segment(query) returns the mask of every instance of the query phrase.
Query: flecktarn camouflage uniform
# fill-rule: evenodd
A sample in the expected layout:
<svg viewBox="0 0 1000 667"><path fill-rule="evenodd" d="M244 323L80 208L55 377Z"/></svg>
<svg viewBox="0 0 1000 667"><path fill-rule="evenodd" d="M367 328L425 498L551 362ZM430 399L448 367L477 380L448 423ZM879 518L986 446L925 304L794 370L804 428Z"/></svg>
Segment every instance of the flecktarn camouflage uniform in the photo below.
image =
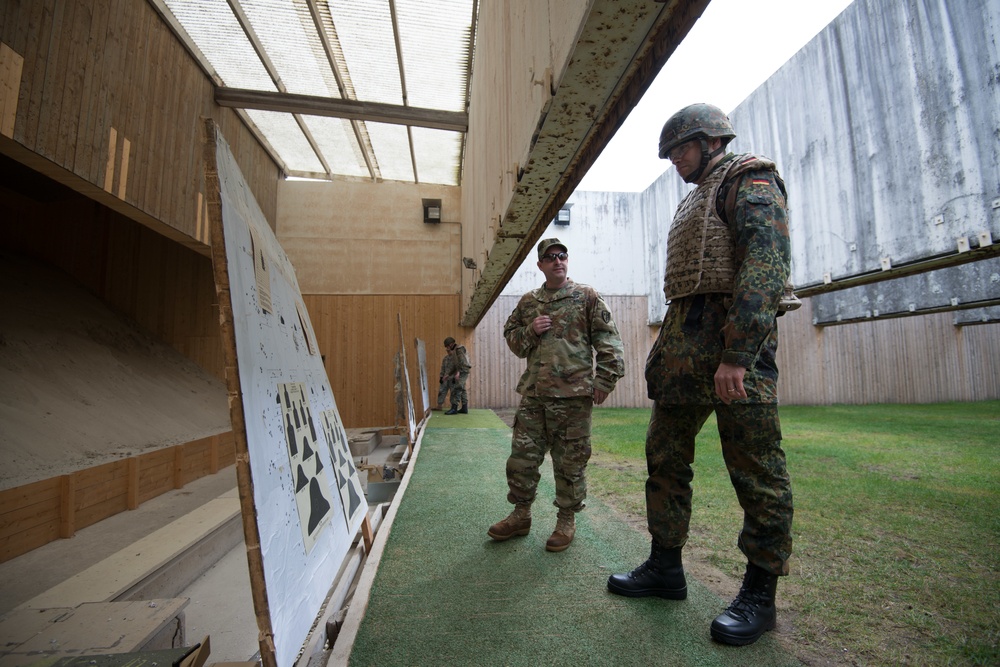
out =
<svg viewBox="0 0 1000 667"><path fill-rule="evenodd" d="M454 357L450 352L445 354L442 360L439 378L439 388L437 402L439 406L443 405L445 399L451 391L452 393L452 402L455 403L453 390L455 369L454 366Z"/></svg>
<svg viewBox="0 0 1000 667"><path fill-rule="evenodd" d="M539 468L547 451L552 457L556 491L555 506L577 512L583 508L586 495L585 469L591 455L590 430L594 388L610 393L624 373L623 346L611 313L601 296L590 286L567 281L559 290L548 290L543 286L524 295L506 322L504 332L508 346L518 357L527 359L527 367L516 388L522 398L515 417L511 454L507 462L508 501L515 504L534 501L540 476ZM533 332L532 323L540 314L552 317L552 328L539 336ZM593 367L596 350L596 375Z"/></svg>
<svg viewBox="0 0 1000 667"><path fill-rule="evenodd" d="M691 513L691 485L695 437L713 411L717 417L724 458L745 516L739 546L750 562L774 574L787 575L791 546L792 492L786 468L777 409L776 313L791 266L784 187L772 162L749 155L727 155L678 208L669 239L665 292L670 303L657 340L649 354L645 370L649 397L655 401L646 441L648 476L646 491L648 527L655 540L668 549L685 545ZM747 398L725 405L714 393L714 375L721 361L746 367L744 382ZM723 221L719 211L728 194L735 192L732 220Z"/></svg>
<svg viewBox="0 0 1000 667"><path fill-rule="evenodd" d="M468 396L466 386L471 367L466 347L458 344L452 353L453 359L453 366L452 375L457 372L458 376L453 382L451 399L452 405L459 405L468 407Z"/></svg>

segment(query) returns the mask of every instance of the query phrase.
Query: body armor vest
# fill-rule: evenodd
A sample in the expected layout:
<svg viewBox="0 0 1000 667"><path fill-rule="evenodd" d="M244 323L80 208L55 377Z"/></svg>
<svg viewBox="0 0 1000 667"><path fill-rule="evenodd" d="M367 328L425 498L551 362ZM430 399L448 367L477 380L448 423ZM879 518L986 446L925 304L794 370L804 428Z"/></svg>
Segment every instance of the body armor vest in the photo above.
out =
<svg viewBox="0 0 1000 667"><path fill-rule="evenodd" d="M775 169L774 162L748 154L738 155L709 174L703 182L686 196L679 206L668 234L667 260L664 281L664 293L667 301L694 294L709 293L732 293L735 286L735 242L732 229L717 213L716 200L720 187L727 180L749 170Z"/></svg>

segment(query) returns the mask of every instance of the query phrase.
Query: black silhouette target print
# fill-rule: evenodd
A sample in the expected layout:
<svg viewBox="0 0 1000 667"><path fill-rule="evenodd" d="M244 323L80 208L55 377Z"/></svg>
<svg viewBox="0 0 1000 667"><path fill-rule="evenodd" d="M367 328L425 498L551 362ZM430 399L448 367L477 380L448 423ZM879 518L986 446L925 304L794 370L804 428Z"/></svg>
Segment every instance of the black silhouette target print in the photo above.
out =
<svg viewBox="0 0 1000 667"><path fill-rule="evenodd" d="M336 410L324 410L321 416L324 433L333 467L333 474L341 496L343 509L348 525L352 525L359 514L364 512L367 505L365 501L364 494L350 450L346 432Z"/></svg>
<svg viewBox="0 0 1000 667"><path fill-rule="evenodd" d="M293 476L294 492L306 553L311 551L319 533L330 520L332 505L326 465L318 451L319 440L315 422L310 407L304 383L284 383L278 385L278 399L281 404L290 469Z"/></svg>

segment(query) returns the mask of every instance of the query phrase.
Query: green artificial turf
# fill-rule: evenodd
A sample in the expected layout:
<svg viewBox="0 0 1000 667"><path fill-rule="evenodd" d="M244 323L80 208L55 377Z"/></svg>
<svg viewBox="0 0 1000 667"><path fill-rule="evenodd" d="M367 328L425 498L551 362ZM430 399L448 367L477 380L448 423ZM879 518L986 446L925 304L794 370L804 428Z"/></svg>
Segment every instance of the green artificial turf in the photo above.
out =
<svg viewBox="0 0 1000 667"><path fill-rule="evenodd" d="M607 576L636 567L648 554L648 538L616 518L606 506L593 499L578 517L574 544L562 553L547 553L543 546L555 524L554 490L548 458L533 511L534 524L530 535L499 543L487 538L486 529L508 513L504 468L510 445L510 430L490 412L476 410L467 415L446 416L436 412L428 424L374 581L369 605L355 642L350 664L358 666L426 665L507 666L570 665L719 665L776 667L801 664L782 649L771 633L749 647L720 646L709 638L709 623L728 604L690 577L687 601L623 598L606 592Z"/></svg>

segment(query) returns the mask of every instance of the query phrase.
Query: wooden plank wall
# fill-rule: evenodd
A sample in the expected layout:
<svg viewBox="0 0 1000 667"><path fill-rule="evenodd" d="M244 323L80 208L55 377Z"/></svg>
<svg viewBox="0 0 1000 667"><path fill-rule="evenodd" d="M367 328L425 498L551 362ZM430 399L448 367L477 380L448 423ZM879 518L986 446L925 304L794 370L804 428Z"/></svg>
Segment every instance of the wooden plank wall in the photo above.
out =
<svg viewBox="0 0 1000 667"><path fill-rule="evenodd" d="M89 196L207 255L207 233L204 222L204 181L202 165L202 117L212 117L218 122L257 200L273 228L276 215L276 186L281 172L234 111L214 104L214 87L149 3L111 0L36 0L0 3L0 40L5 46L1 71L20 63L20 77L14 123L0 138L2 151Z"/></svg>
<svg viewBox="0 0 1000 667"><path fill-rule="evenodd" d="M517 406L519 398L516 392L517 383L526 366L525 360L517 358L508 348L503 337L503 326L520 298L516 296L500 296L475 330L476 343L469 383L474 389L477 402L473 407L488 407L505 408ZM605 296L605 300L612 313L622 338L625 356L626 374L605 403L604 407L648 407L652 404L646 397L646 389L643 375L646 356L657 332L656 328L647 326L646 297Z"/></svg>
<svg viewBox="0 0 1000 667"><path fill-rule="evenodd" d="M915 403L1000 399L1000 323L958 327L953 324L954 314L944 313L825 327L812 326L811 302L806 299L803 308L779 319L779 394L784 404L824 404Z"/></svg>
<svg viewBox="0 0 1000 667"><path fill-rule="evenodd" d="M885 403L919 403L953 401L994 400L1000 397L1000 324L954 327L952 314L945 313L821 328L813 327L809 299L802 308L779 319L779 396L783 405L811 405ZM501 296L475 330L475 349L470 382L478 407L515 408L519 398L514 389L526 363L511 354L502 337L503 326L518 297ZM646 356L659 330L646 324L646 297L605 297L621 330L626 354L626 376L605 404L610 407L649 407L643 374Z"/></svg>
<svg viewBox="0 0 1000 667"><path fill-rule="evenodd" d="M456 294L422 296L400 295L302 295L315 331L340 415L346 428L385 427L397 425L394 392L394 356L399 350L399 325L397 314L401 316L409 375L415 409L420 413L424 408L420 394L415 338L421 338L426 345L430 402L436 402L437 380L444 351L443 339L450 336L468 347L470 354L475 354L471 331L458 327L460 296ZM476 398L470 391L470 403L477 408Z"/></svg>
<svg viewBox="0 0 1000 667"><path fill-rule="evenodd" d="M62 270L109 305L219 378L224 380L216 295L210 259L172 241L110 209L74 194L54 203L47 204L0 192L0 211L5 223L0 240L0 249L36 259Z"/></svg>
<svg viewBox="0 0 1000 667"><path fill-rule="evenodd" d="M384 181L375 183L338 180L331 182L301 181L281 181L278 190L279 207L276 236L294 266L300 291L310 294L391 294L404 295L457 294L460 290L460 273L464 271L461 252L460 187ZM441 222L430 224L423 222L422 198L441 200Z"/></svg>
<svg viewBox="0 0 1000 667"><path fill-rule="evenodd" d="M135 508L144 502L210 474L214 474L235 463L235 442L231 431L194 441L80 470L70 474L0 491L0 562L4 562L60 538L71 538L75 532L120 512Z"/></svg>

